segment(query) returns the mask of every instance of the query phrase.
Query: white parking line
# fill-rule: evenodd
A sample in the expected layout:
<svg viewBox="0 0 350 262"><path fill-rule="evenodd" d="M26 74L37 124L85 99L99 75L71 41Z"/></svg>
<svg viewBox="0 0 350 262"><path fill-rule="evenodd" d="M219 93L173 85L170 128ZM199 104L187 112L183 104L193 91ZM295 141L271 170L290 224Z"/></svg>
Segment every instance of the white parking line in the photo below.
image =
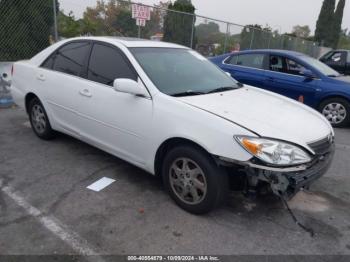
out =
<svg viewBox="0 0 350 262"><path fill-rule="evenodd" d="M24 126L28 128L32 127L31 126L29 121L27 121L23 123Z"/></svg>
<svg viewBox="0 0 350 262"><path fill-rule="evenodd" d="M98 192L100 191L114 182L115 182L115 180L110 178L104 177L103 177L87 187L89 189Z"/></svg>
<svg viewBox="0 0 350 262"><path fill-rule="evenodd" d="M2 182L0 179L0 185L1 191L14 201L17 205L21 207L30 215L36 218L40 224L50 231L68 245L75 251L80 255L87 256L86 259L90 261L103 261L103 260L98 253L94 251L92 247L90 247L86 240L82 239L78 234L68 229L68 227L52 216L47 216L43 214L40 210L31 205L10 186L8 185L2 187Z"/></svg>

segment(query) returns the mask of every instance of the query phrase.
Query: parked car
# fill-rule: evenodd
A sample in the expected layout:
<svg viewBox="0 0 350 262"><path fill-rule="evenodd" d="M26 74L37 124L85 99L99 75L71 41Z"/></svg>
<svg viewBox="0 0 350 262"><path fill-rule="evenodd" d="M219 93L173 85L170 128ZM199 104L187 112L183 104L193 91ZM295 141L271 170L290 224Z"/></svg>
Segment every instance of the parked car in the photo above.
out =
<svg viewBox="0 0 350 262"><path fill-rule="evenodd" d="M210 59L223 70L231 74L231 76L240 82L274 92L304 103L322 113L334 127L341 127L350 125L350 77L343 76L331 68L317 60L306 55L296 52L281 50L250 50L219 56Z"/></svg>
<svg viewBox="0 0 350 262"><path fill-rule="evenodd" d="M16 103L24 108L28 114L33 131L41 139L52 139L57 131L65 133L108 152L162 178L167 189L176 203L187 211L198 214L208 212L226 199L230 184L238 175L238 170L245 170L244 179L250 187L269 186L275 194L290 197L325 173L331 162L334 150L334 133L332 127L322 115L308 107L285 97L249 86L241 87L237 82L195 51L175 44L153 41L146 41L124 38L82 37L62 41L49 47L28 61L21 61L13 64L12 91Z"/></svg>
<svg viewBox="0 0 350 262"><path fill-rule="evenodd" d="M319 59L322 62L326 64L341 74L348 75L350 75L350 50L334 50L328 52Z"/></svg>

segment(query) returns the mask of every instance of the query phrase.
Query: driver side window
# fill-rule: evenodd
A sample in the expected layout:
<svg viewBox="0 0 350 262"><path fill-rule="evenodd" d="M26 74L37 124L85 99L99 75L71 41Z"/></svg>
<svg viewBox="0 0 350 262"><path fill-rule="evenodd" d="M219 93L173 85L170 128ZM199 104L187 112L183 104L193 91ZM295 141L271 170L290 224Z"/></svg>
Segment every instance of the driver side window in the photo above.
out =
<svg viewBox="0 0 350 262"><path fill-rule="evenodd" d="M103 84L112 86L115 79L118 78L125 78L130 79L137 80L137 75L132 66L122 54L121 52L115 48L111 47L101 44L95 43L92 49L88 67L88 79Z"/></svg>
<svg viewBox="0 0 350 262"><path fill-rule="evenodd" d="M300 64L293 60L288 58L276 55L271 55L269 60L270 64L269 66L269 70L272 71L288 74L292 75L296 75L303 76L302 72L307 69L306 68Z"/></svg>

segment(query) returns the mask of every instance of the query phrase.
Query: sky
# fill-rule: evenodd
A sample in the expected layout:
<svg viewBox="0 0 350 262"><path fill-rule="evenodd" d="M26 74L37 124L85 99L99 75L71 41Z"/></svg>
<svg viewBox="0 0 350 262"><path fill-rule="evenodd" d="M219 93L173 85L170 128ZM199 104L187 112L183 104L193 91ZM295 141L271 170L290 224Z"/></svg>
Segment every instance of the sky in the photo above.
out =
<svg viewBox="0 0 350 262"><path fill-rule="evenodd" d="M249 24L259 24L264 25L268 24L274 30L285 32L291 32L294 25L309 25L313 34L321 7L323 0L191 0L196 9L196 14L244 25ZM84 11L87 6L95 6L97 0L58 0L62 9L67 13L71 10L77 18L81 17ZM350 29L350 0L347 0L344 12L343 24L342 27ZM158 3L160 0L134 0L137 2L152 5ZM200 18L197 22L201 22Z"/></svg>

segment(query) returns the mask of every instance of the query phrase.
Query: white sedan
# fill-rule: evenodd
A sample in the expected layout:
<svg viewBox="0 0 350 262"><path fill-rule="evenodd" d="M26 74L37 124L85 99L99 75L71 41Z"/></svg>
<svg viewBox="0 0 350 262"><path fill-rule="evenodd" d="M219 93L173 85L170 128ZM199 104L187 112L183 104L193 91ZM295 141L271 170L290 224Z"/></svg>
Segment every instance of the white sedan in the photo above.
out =
<svg viewBox="0 0 350 262"><path fill-rule="evenodd" d="M24 108L28 114L34 133L42 139L51 139L59 131L75 137L127 161L155 175L161 176L169 193L178 205L190 212L198 214L208 212L226 199L230 185L242 179L241 171L245 170L242 190L253 191L264 186L279 196L291 197L303 187L307 187L316 179L325 173L331 163L334 150L334 133L329 123L321 114L297 102L273 93L238 83L198 53L185 47L169 43L123 38L99 37L80 37L59 42L49 47L28 61L16 62L12 69L12 93L16 103Z"/></svg>

